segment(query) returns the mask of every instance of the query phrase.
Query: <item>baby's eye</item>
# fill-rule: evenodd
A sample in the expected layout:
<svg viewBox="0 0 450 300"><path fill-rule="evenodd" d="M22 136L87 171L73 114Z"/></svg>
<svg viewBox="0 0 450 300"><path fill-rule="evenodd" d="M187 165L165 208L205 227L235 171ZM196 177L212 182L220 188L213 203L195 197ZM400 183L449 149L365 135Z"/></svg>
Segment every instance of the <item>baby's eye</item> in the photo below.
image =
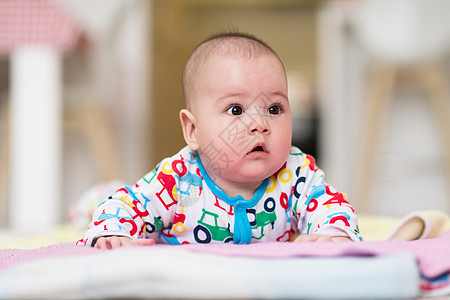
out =
<svg viewBox="0 0 450 300"><path fill-rule="evenodd" d="M277 104L278 105L273 105L268 108L268 112L269 114L273 114L276 115L281 113L282 111L282 110L281 106Z"/></svg>
<svg viewBox="0 0 450 300"><path fill-rule="evenodd" d="M244 112L242 107L238 105L233 105L229 107L228 107L226 112L232 115L240 115Z"/></svg>

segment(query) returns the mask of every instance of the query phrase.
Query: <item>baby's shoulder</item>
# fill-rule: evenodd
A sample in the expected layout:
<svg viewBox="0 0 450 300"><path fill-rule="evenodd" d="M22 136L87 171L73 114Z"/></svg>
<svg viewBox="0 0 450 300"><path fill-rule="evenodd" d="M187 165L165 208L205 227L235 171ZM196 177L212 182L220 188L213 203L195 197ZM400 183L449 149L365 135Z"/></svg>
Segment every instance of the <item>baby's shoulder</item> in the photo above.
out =
<svg viewBox="0 0 450 300"><path fill-rule="evenodd" d="M198 167L198 155L196 151L192 150L189 146L186 146L174 155L165 158L158 163L155 168L142 177L139 182L143 184L150 184L153 180L165 175L172 175L176 174L179 175L182 173L191 172L195 171Z"/></svg>
<svg viewBox="0 0 450 300"><path fill-rule="evenodd" d="M286 168L290 169L297 172L300 170L306 169L309 171L314 171L318 170L318 167L317 167L315 158L311 155L305 153L297 147L295 146L291 146L290 152L286 163Z"/></svg>
<svg viewBox="0 0 450 300"><path fill-rule="evenodd" d="M302 157L306 155L304 152L297 147L295 146L291 146L290 150L289 157Z"/></svg>

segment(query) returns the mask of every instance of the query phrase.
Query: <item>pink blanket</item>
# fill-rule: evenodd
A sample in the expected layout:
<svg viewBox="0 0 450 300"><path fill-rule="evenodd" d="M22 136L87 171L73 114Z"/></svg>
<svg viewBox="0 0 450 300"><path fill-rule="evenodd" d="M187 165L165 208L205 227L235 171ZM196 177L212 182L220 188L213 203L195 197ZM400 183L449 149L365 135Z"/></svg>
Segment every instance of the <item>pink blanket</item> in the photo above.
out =
<svg viewBox="0 0 450 300"><path fill-rule="evenodd" d="M75 243L62 243L36 249L25 250L19 249L14 249L0 250L0 272L4 269L18 264L36 260L41 259L50 258L60 256L66 256L83 255L97 253L101 250L88 247L75 246Z"/></svg>
<svg viewBox="0 0 450 300"><path fill-rule="evenodd" d="M188 251L206 252L212 254L240 256L275 258L298 257L327 257L350 256L373 256L407 252L414 254L417 260L421 275L425 278L432 279L438 278L439 284L447 289L449 285L450 263L450 231L432 239L424 239L412 241L402 241L398 240L355 243L334 243L330 242L310 243L267 243L244 245L225 244L205 245L192 245L172 246L158 245L152 247L183 247ZM10 249L6 250L0 250L0 271L17 264L40 259L61 256L70 256L95 254L103 251L92 248L77 246L73 243L63 243L37 249L27 250ZM429 279L421 289L431 289Z"/></svg>
<svg viewBox="0 0 450 300"><path fill-rule="evenodd" d="M450 272L450 231L432 239L424 239L412 241L393 240L387 241L376 241L357 243L335 243L331 242L311 243L267 243L244 245L231 245L225 244L203 245L185 245L187 249L225 255L250 256L274 258L283 257L326 257L349 256L368 256L385 255L404 252L413 253L417 259L421 274L429 278L436 277Z"/></svg>

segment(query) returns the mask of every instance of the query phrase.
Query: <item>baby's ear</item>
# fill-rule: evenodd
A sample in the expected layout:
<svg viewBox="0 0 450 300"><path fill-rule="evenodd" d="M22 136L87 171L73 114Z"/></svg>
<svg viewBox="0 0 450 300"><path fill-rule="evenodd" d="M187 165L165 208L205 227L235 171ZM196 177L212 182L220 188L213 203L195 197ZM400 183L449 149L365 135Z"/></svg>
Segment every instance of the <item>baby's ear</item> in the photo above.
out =
<svg viewBox="0 0 450 300"><path fill-rule="evenodd" d="M193 114L188 110L186 109L182 109L179 114L183 132L184 138L187 144L194 150L198 150L199 147L197 139L196 127L195 122L195 118Z"/></svg>

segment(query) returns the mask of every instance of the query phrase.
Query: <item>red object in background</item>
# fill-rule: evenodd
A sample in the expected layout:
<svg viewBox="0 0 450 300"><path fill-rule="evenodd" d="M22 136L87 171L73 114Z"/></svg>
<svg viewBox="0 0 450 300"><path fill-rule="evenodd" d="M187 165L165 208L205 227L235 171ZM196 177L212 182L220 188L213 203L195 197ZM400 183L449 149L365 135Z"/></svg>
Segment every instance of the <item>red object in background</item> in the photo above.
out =
<svg viewBox="0 0 450 300"><path fill-rule="evenodd" d="M0 55L6 55L10 54L18 47L25 45L47 45L62 52L67 51L75 47L80 37L80 27L72 17L70 13L63 8L58 2L50 0L0 0Z"/></svg>

